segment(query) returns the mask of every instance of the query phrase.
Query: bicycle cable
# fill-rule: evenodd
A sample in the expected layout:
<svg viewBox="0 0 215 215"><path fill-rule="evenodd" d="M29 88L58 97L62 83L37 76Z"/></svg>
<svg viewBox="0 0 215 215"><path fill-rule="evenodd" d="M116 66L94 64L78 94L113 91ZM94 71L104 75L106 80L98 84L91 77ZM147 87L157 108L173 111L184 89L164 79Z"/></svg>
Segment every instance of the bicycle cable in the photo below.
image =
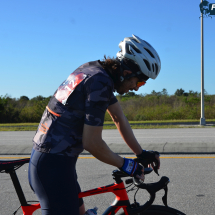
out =
<svg viewBox="0 0 215 215"><path fill-rule="evenodd" d="M133 191L138 189L140 189L135 186L134 185L131 189L126 191L127 193L131 191ZM135 190L135 188L136 188L136 189Z"/></svg>
<svg viewBox="0 0 215 215"><path fill-rule="evenodd" d="M137 204L136 199L136 195L139 189L139 186L134 195L134 200L135 206Z"/></svg>
<svg viewBox="0 0 215 215"><path fill-rule="evenodd" d="M132 182L129 186L125 187L125 189L126 189L133 185L133 184Z"/></svg>

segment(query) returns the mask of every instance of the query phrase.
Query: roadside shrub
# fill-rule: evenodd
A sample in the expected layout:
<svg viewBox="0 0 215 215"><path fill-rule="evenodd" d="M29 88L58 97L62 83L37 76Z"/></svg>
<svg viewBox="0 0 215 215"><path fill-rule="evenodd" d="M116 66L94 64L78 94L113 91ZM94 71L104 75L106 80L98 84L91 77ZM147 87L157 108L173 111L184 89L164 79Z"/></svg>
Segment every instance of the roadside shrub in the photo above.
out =
<svg viewBox="0 0 215 215"><path fill-rule="evenodd" d="M201 102L199 94L193 94L186 96L180 96L172 95L174 96L160 95L148 95L142 96L138 98L134 98L130 97L123 101L122 99L119 101L125 114L129 120L136 120L134 121L143 120L165 120L196 119L200 119L201 115ZM205 117L209 119L215 119L215 95L205 96Z"/></svg>
<svg viewBox="0 0 215 215"><path fill-rule="evenodd" d="M128 93L124 96L116 96L121 106L124 113L128 120L136 121L153 120L169 120L192 119L200 119L201 115L201 103L200 94L195 92L191 91L185 95L184 92L181 96L175 95L170 95L170 97L164 89L162 92L157 92L153 91L152 94L146 95L137 95L134 93ZM44 111L50 99L50 97L37 96L31 99L25 96L21 96L18 100L7 95L3 96L0 96L0 123L7 123L30 122L39 122ZM205 95L205 119L215 119L215 95ZM104 121L112 121L112 119L106 111Z"/></svg>

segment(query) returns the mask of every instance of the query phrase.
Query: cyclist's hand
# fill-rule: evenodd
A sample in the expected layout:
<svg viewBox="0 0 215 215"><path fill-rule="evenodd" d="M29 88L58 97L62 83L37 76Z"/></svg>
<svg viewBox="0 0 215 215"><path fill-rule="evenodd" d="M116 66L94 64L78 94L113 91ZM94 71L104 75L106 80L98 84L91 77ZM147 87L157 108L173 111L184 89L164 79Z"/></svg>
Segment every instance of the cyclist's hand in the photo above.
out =
<svg viewBox="0 0 215 215"><path fill-rule="evenodd" d="M144 182L145 178L144 172L144 168L142 168L141 172L142 170L142 174L140 175L136 175L135 177L139 179L143 182Z"/></svg>
<svg viewBox="0 0 215 215"><path fill-rule="evenodd" d="M160 170L160 154L156 154L155 157L157 160L155 163L155 164L154 166L154 162L152 163L151 164L151 165L154 170L154 168L156 164L158 170L159 168Z"/></svg>
<svg viewBox="0 0 215 215"><path fill-rule="evenodd" d="M160 155L159 152L155 151L147 151L143 150L141 154L137 155L137 161L143 165L144 167L148 167L149 163L157 174L159 173L157 171L160 167L160 157L159 159Z"/></svg>
<svg viewBox="0 0 215 215"><path fill-rule="evenodd" d="M144 168L137 162L132 159L130 159L124 158L124 163L122 167L120 168L119 169L125 173L130 176L135 177L144 181Z"/></svg>

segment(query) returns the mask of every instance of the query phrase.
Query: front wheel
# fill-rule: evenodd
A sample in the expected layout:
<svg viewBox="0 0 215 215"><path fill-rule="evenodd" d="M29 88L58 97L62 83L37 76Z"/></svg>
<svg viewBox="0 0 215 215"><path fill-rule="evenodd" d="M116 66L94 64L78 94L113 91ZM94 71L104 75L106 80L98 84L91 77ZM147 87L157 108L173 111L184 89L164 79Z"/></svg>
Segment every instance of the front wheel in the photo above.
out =
<svg viewBox="0 0 215 215"><path fill-rule="evenodd" d="M184 213L172 208L158 205L153 205L149 207L149 209L140 213L137 214L139 215L185 215ZM123 213L119 214L122 215L126 215Z"/></svg>

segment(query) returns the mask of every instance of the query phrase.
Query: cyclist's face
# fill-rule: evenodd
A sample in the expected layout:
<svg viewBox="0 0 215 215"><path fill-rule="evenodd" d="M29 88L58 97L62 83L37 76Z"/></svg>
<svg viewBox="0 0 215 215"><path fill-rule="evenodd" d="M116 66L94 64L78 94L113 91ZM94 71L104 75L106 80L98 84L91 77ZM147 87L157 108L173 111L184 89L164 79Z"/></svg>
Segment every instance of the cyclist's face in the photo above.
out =
<svg viewBox="0 0 215 215"><path fill-rule="evenodd" d="M136 86L138 85L137 84L139 80L137 77L133 77L131 78L127 79L129 80L124 80L117 90L117 92L121 95L125 94L123 93L129 93L127 92L134 90L136 91L140 88Z"/></svg>

